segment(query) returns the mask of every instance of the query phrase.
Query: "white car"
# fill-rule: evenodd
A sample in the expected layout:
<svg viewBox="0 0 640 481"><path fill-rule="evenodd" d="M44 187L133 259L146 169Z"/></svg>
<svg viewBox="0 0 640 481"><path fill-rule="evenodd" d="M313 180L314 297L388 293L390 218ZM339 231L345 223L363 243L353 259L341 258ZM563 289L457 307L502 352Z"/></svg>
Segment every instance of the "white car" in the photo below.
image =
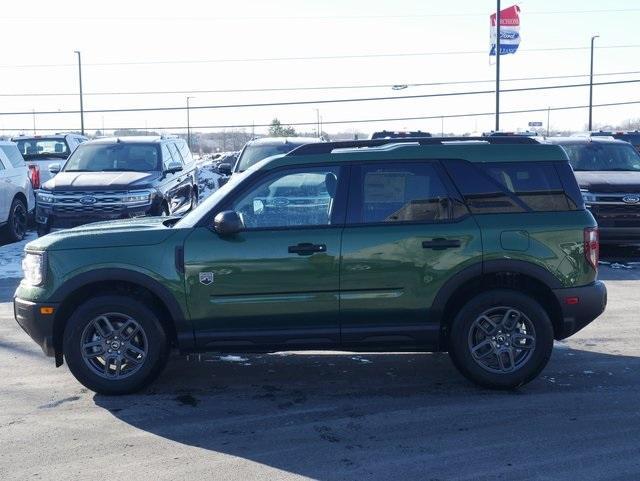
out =
<svg viewBox="0 0 640 481"><path fill-rule="evenodd" d="M27 229L29 215L35 207L35 200L29 170L15 143L6 141L0 141L0 229L9 242L15 242L23 239Z"/></svg>

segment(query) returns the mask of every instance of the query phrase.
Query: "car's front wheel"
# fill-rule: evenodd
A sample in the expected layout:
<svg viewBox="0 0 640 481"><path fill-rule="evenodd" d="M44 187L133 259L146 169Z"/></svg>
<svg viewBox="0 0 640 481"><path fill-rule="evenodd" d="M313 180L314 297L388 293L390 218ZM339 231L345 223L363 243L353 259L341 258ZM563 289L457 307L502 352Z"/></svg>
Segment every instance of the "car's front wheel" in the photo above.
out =
<svg viewBox="0 0 640 481"><path fill-rule="evenodd" d="M508 389L520 386L534 379L544 368L548 362L553 346L553 327L547 313L537 301L531 297L516 291L497 289L476 295L458 312L452 324L449 343L451 359L464 376L481 386L500 389Z"/></svg>
<svg viewBox="0 0 640 481"><path fill-rule="evenodd" d="M91 390L103 394L125 394L135 392L154 380L165 366L170 351L169 340L156 312L146 304L128 296L118 295L102 295L88 299L75 310L65 328L63 343L64 356L71 371L78 381Z"/></svg>

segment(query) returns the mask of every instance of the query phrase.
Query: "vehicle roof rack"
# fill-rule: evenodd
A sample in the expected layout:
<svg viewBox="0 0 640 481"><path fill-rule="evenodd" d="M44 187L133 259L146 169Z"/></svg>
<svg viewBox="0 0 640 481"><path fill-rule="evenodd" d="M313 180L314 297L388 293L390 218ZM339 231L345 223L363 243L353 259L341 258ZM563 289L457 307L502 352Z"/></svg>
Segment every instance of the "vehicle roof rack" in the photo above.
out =
<svg viewBox="0 0 640 481"><path fill-rule="evenodd" d="M331 153L334 149L362 148L369 147L377 147L386 145L406 143L409 144L418 144L422 146L431 145L445 145L450 142L459 142L470 141L481 142L491 144L539 144L540 142L531 137L519 136L492 136L490 137L430 137L408 138L395 138L326 142L315 143L302 145L288 153L287 156L293 156Z"/></svg>

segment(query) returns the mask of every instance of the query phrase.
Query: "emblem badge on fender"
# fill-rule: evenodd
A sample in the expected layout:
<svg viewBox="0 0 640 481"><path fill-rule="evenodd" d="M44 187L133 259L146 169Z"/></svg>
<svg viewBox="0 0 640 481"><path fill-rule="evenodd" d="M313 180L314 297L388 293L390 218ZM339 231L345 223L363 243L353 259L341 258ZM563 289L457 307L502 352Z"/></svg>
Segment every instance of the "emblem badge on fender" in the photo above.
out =
<svg viewBox="0 0 640 481"><path fill-rule="evenodd" d="M209 285L213 283L214 279L214 274L211 272L203 272L199 273L199 280L201 284L205 285Z"/></svg>

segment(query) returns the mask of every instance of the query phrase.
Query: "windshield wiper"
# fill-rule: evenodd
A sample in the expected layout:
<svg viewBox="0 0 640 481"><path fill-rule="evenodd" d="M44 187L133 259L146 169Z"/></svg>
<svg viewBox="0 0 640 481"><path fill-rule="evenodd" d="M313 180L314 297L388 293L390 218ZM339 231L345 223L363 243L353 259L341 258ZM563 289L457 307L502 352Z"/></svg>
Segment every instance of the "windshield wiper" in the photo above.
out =
<svg viewBox="0 0 640 481"><path fill-rule="evenodd" d="M120 168L118 169L103 169L99 171L102 172L148 172L146 171L141 171L134 169L126 169Z"/></svg>

